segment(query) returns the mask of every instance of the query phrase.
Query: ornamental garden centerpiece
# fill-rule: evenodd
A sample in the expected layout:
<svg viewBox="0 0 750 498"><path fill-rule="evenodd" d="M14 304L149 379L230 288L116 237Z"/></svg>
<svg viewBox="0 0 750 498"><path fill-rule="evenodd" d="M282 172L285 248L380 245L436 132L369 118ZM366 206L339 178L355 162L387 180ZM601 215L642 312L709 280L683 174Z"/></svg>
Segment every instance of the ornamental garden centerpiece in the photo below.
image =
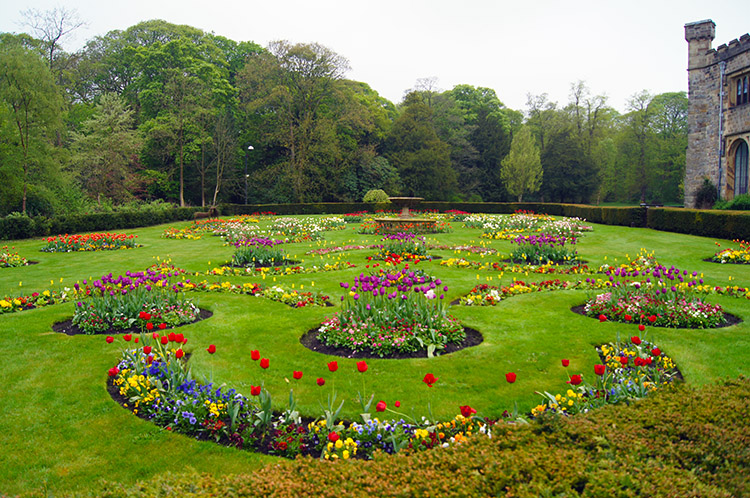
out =
<svg viewBox="0 0 750 498"><path fill-rule="evenodd" d="M381 232L388 233L408 232L425 233L430 233L436 231L436 224L435 220L424 218L418 218L413 216L410 210L419 205L424 198L416 197L389 197L389 201L393 204L396 209L400 210L398 217L392 218L391 217L377 218L374 221L381 227Z"/></svg>

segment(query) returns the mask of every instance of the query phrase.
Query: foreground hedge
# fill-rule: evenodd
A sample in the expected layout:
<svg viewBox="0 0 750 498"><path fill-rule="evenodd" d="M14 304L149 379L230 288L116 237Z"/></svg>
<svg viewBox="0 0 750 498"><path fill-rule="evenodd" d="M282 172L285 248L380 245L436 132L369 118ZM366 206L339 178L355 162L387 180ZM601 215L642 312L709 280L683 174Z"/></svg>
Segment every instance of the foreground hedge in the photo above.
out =
<svg viewBox="0 0 750 498"><path fill-rule="evenodd" d="M410 455L380 456L373 461L339 461L335 463L306 459L270 465L247 475L214 476L193 474L169 474L132 486L109 483L100 493L104 497L313 496L493 496L534 497L540 496L591 497L750 497L750 425L747 414L750 409L750 380L740 379L698 389L683 386L628 406L609 406L586 415L568 418L550 417L525 425L500 425L495 427L492 439L477 437L464 444Z"/></svg>
<svg viewBox="0 0 750 498"><path fill-rule="evenodd" d="M647 224L648 228L665 231L683 233L716 238L750 240L750 213L742 211L729 211L707 210L662 208L649 208L647 216Z"/></svg>

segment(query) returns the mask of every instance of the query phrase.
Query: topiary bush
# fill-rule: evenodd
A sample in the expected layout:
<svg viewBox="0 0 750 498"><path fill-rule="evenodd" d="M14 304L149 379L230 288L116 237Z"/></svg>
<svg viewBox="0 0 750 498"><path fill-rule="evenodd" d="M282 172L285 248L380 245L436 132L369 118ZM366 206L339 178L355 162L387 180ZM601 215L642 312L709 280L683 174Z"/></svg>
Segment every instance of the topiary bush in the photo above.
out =
<svg viewBox="0 0 750 498"><path fill-rule="evenodd" d="M387 202L389 197L387 193L380 189L375 189L367 192L362 201L368 203L372 202L377 203Z"/></svg>

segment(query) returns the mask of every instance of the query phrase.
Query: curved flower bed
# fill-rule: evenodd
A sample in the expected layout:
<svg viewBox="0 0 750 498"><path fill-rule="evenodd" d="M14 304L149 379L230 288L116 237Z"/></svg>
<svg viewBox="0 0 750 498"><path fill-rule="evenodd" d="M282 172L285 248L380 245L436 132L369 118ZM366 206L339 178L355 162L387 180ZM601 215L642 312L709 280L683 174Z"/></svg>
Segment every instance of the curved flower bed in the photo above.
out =
<svg viewBox="0 0 750 498"><path fill-rule="evenodd" d="M613 287L611 291L600 294L591 299L585 304L584 311L586 315L591 317L622 322L636 322L643 323L647 320L656 326L680 328L709 328L716 327L724 323L724 312L721 306L706 303L696 296L690 296L685 292L675 287L669 289L665 287L657 288L652 286L632 287Z"/></svg>
<svg viewBox="0 0 750 498"><path fill-rule="evenodd" d="M320 266L301 266L259 267L236 268L225 266L215 268L205 273L209 275L232 276L259 276L264 277L267 275L285 275L302 274L335 271L352 268L357 266L349 262L335 262L331 264L327 263ZM201 275L199 272L195 275Z"/></svg>
<svg viewBox="0 0 750 498"><path fill-rule="evenodd" d="M559 237L552 235L542 233L538 235L520 236L512 239L510 243L517 244L520 246L512 251L511 258L514 262L522 261L526 263L533 264L566 263L571 264L576 262L578 252L574 249L565 248L566 244L571 245L575 245L578 240L574 237Z"/></svg>
<svg viewBox="0 0 750 498"><path fill-rule="evenodd" d="M727 263L732 264L750 264L750 243L743 240L734 240L735 243L738 243L740 247L737 249L730 248L724 249L716 253L711 259L713 262L725 264Z"/></svg>
<svg viewBox="0 0 750 498"><path fill-rule="evenodd" d="M54 236L43 239L45 244L40 250L43 252L68 252L89 251L112 250L128 249L138 247L136 240L137 236L124 234L112 233L95 233L83 235L62 235Z"/></svg>
<svg viewBox="0 0 750 498"><path fill-rule="evenodd" d="M7 246L3 246L0 252L0 268L17 267L25 266L29 264L29 261L25 258L19 255L18 252L10 252Z"/></svg>

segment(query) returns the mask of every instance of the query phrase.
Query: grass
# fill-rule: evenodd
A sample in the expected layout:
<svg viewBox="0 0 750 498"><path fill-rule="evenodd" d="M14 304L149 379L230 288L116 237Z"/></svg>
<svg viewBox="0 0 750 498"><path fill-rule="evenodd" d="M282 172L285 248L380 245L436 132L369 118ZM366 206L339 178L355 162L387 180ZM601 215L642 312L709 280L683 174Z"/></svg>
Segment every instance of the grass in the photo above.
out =
<svg viewBox="0 0 750 498"><path fill-rule="evenodd" d="M300 346L298 338L338 308L293 308L258 297L203 293L194 294L200 307L212 310L214 317L179 329L187 336L194 373L248 393L250 385L264 382L274 397L275 408L283 409L291 385L302 413L316 417L332 386L346 400L343 416L358 418L357 392L363 389L390 404L400 399L403 412L426 416L428 403L436 417L447 419L458 413L458 405L471 405L483 416L497 417L516 406L524 413L541 401L535 391L563 392L568 374L581 373L591 376L598 359L593 345L637 334L635 325L604 323L569 312L571 307L583 303L589 295L581 290L516 296L493 307L453 307L452 312L467 326L480 330L486 339L481 345L443 357L406 360L368 359L369 372L358 374L354 360L338 358L340 370L332 375L325 365L331 358ZM52 333L51 324L71 318L74 304L67 303L0 317L0 447L0 493L61 494L95 489L102 479L129 484L171 470L193 469L198 472L229 474L251 471L278 459L230 449L169 433L137 418L115 404L105 390L106 372L115 362L122 340L106 345L103 336L66 336ZM18 241L7 244L38 265L0 269L0 296L71 287L77 281L144 269L158 260L171 259L173 264L191 271L204 271L230 260L233 248L222 246L220 238L205 236L199 240L172 240L159 237L166 226L133 230L143 247L113 252L41 253L41 240ZM605 263L619 263L646 247L661 263L704 274L707 284L750 286L750 266L722 265L701 261L717 251L714 239L642 229L594 225L594 230L581 238L576 249L592 269ZM713 330L646 329L649 338L676 360L688 383L699 385L750 373L745 361L750 353L750 300L713 296L709 298L745 321L737 326ZM377 243L379 236L357 235L351 226L345 231L326 232L326 241L280 245L304 265L349 260L358 267L343 271L275 277L189 277L214 281L278 283L326 293L337 303L342 292L338 284L366 271L372 249L318 256L304 255L308 249L333 245ZM577 280L586 276L526 275L441 267L437 261L419 263L419 267L442 279L449 288L445 299L454 300L478 283L506 284L514 278L531 282L554 278ZM510 242L480 239L481 230L464 229L454 221L454 233L427 236L435 244L485 244L507 255L512 249ZM264 372L249 356L252 348L271 360L271 368ZM440 379L431 390L420 381L428 371ZM481 256L461 253L467 259L497 261L501 255ZM512 370L519 380L509 385L503 376ZM450 251L431 251L444 258L460 256ZM291 380L294 369L305 373L300 381ZM218 347L214 356L204 350L211 343ZM320 376L328 381L322 389L314 381ZM567 370L560 365L562 357L572 360ZM732 243L720 240L723 249Z"/></svg>

